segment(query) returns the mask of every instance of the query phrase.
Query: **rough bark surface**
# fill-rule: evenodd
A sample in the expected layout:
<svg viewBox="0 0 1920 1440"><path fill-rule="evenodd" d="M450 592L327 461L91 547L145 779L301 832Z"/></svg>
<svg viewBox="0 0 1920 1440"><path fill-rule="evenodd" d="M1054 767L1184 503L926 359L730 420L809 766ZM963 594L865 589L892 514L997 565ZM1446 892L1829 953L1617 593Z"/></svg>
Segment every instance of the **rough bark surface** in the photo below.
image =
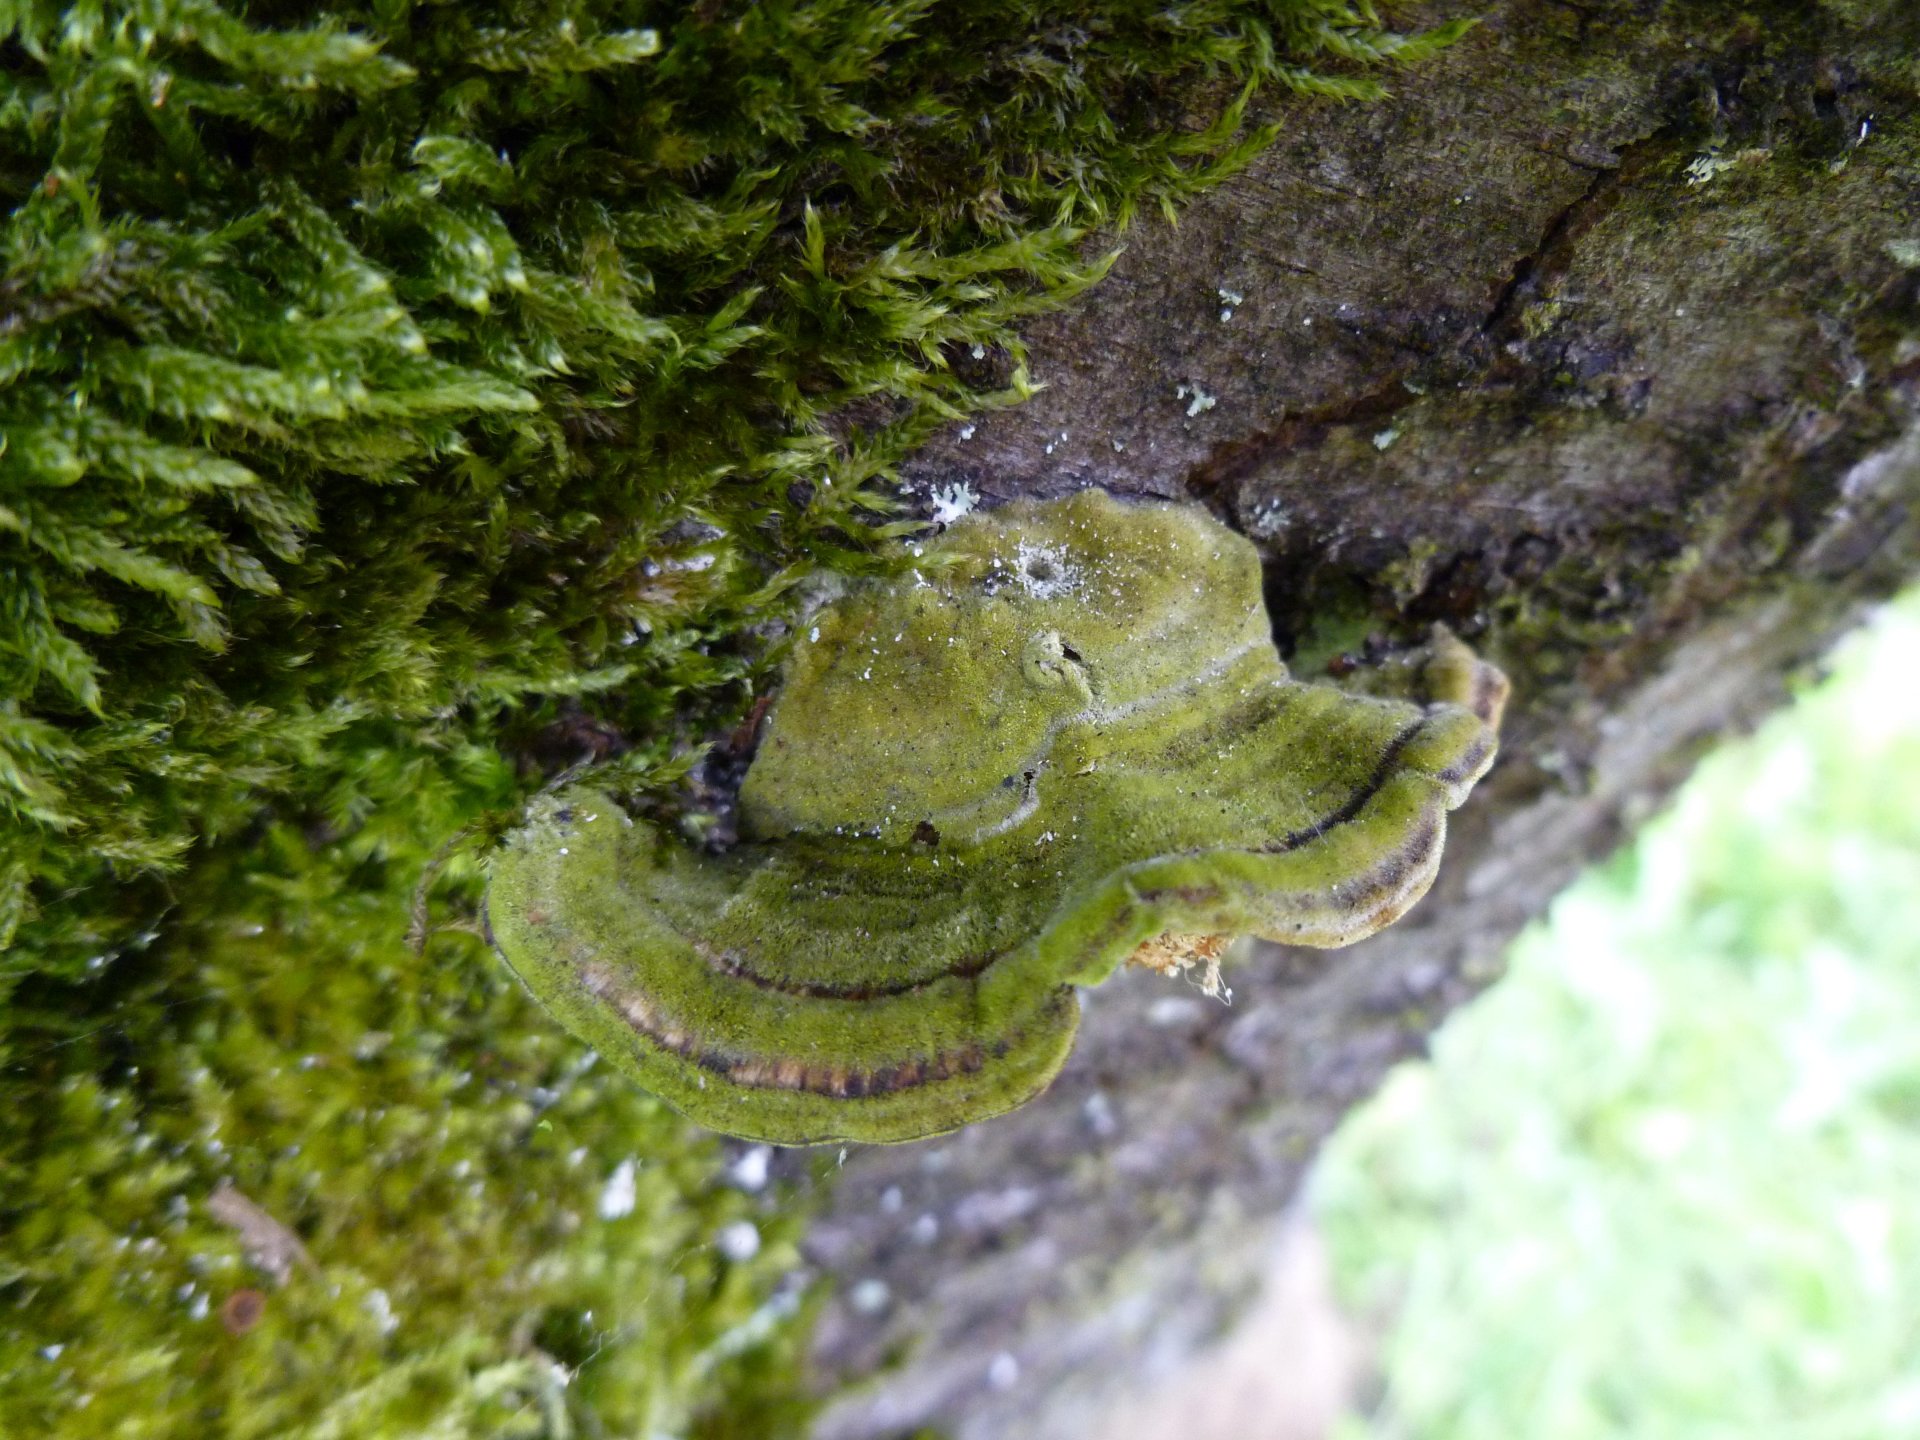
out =
<svg viewBox="0 0 1920 1440"><path fill-rule="evenodd" d="M816 1342L822 1375L846 1386L818 1433L841 1440L934 1428L958 1438L1084 1436L1127 1389L1156 1386L1227 1330L1321 1139L1456 1007L1494 979L1511 936L1669 790L1706 744L1762 714L1867 602L1920 570L1920 20L1905 3L1816 5L1507 0L1458 48L1377 107L1291 106L1284 137L1250 172L1168 226L1140 226L1112 276L1083 306L1030 332L1036 371L1050 387L1028 406L944 437L917 462L927 489L966 481L988 502L1085 486L1199 499L1263 546L1278 639L1301 669L1444 619L1510 670L1518 699L1501 767L1457 818L1439 886L1405 923L1342 953L1267 949L1235 975L1231 1008L1141 972L1089 994L1079 1049L1053 1091L1023 1111L938 1142L850 1154L811 1254L840 1284Z"/></svg>

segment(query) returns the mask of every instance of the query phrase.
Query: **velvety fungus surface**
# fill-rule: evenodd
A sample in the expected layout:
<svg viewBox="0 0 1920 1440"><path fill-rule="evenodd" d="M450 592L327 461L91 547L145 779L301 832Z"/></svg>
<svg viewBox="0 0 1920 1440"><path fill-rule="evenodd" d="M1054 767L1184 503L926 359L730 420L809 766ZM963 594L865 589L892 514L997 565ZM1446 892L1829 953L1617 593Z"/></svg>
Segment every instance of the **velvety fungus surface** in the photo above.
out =
<svg viewBox="0 0 1920 1440"><path fill-rule="evenodd" d="M1446 818L1492 761L1504 680L1443 634L1404 672L1415 699L1362 695L1289 677L1269 637L1254 547L1197 508L1123 502L1096 490L958 520L902 577L864 585L806 621L740 796L743 841L713 856L628 815L602 791L583 787L543 798L494 861L488 912L494 943L555 1016L650 1089L713 1129L784 1143L906 1140L943 1132L1023 1103L1046 1086L1070 1049L1079 1011L1073 992L1164 937L1250 934L1296 944L1342 946L1391 923L1427 890L1439 861Z"/></svg>

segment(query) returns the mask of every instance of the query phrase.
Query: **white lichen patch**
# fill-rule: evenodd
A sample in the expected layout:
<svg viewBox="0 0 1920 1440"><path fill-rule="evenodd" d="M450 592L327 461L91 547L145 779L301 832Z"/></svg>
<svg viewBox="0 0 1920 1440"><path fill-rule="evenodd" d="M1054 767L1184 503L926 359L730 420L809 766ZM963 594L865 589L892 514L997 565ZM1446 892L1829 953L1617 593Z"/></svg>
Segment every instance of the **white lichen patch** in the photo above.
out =
<svg viewBox="0 0 1920 1440"><path fill-rule="evenodd" d="M1248 521L1248 533L1256 539L1268 539L1286 530L1292 521L1291 511L1278 499L1270 499L1262 502L1253 512Z"/></svg>
<svg viewBox="0 0 1920 1440"><path fill-rule="evenodd" d="M1729 157L1716 146L1712 146L1696 157L1686 168L1689 186L1699 186L1711 183L1724 173L1746 165L1762 164L1771 159L1772 150L1764 148L1751 148L1740 150Z"/></svg>
<svg viewBox="0 0 1920 1440"><path fill-rule="evenodd" d="M952 485L934 490L931 495L934 508L930 520L937 525L949 525L972 512L978 503L978 497L966 482L958 482Z"/></svg>
<svg viewBox="0 0 1920 1440"><path fill-rule="evenodd" d="M1176 387L1176 398L1188 401L1185 414L1191 419L1214 408L1218 397L1207 391L1197 383L1182 383Z"/></svg>

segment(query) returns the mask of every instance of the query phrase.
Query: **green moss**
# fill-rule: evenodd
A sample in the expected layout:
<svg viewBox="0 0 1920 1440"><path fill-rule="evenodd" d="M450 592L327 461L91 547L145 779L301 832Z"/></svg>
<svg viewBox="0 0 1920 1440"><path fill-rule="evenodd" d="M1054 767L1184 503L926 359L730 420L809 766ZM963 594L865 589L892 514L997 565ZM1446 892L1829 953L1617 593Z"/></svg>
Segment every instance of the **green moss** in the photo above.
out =
<svg viewBox="0 0 1920 1440"><path fill-rule="evenodd" d="M756 1262L728 1267L701 1246L749 1203L711 1185L712 1151L650 1102L588 1071L467 936L443 931L417 959L401 942L414 885L452 836L497 826L549 772L590 755L612 760L606 783L657 793L765 678L768 636L811 570L871 571L898 518L882 481L932 425L1025 392L1016 322L1075 295L1104 268L1089 233L1227 175L1260 145L1241 104L1262 83L1345 97L1375 92L1357 67L1423 56L1456 32L1402 40L1347 0L930 4L928 0L313 4L1 3L0 8L0 1020L0 1432L102 1435L120 1418L147 1433L604 1433L680 1427L702 1393L754 1391L763 1418L787 1404L777 1383L735 1387L738 1321L761 1313L783 1254L775 1232ZM250 1270L204 1200L223 1177L301 1236L315 1263L277 1288ZM627 1153L645 1176L631 1223L595 1220L594 1189ZM266 1317L240 1337L194 1308L262 1286ZM979 345L1007 356L1005 388L980 389L951 363ZM456 857L436 893L441 919L473 907L472 865ZM379 1289L402 1323L383 1335L367 1307Z"/></svg>
<svg viewBox="0 0 1920 1440"><path fill-rule="evenodd" d="M532 1016L528 998L473 936L437 936L419 961L396 941L392 876L277 825L183 902L150 966L99 1009L93 1031L56 1046L15 1044L3 1089L11 1120L0 1132L0 1183L13 1209L0 1276L0 1426L7 1434L299 1436L414 1434L668 1433L684 1428L702 1396L780 1393L779 1381L750 1381L778 1351L758 1331L796 1312L805 1295L779 1288L804 1211L724 1184L710 1142L626 1084L601 1084L592 1054ZM278 1284L247 1256L257 1243L221 1220L209 1193L226 1182L297 1237L305 1252ZM748 1233L758 1253L729 1261L715 1242ZM265 1306L250 1328L235 1311L252 1293ZM720 1411L704 1418L713 1433L728 1433Z"/></svg>

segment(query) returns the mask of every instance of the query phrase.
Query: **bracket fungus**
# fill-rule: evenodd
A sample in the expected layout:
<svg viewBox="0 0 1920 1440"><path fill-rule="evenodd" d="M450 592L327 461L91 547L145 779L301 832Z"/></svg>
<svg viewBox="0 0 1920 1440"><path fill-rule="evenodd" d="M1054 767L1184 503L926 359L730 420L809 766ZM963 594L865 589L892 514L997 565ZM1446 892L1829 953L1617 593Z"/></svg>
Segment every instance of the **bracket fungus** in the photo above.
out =
<svg viewBox="0 0 1920 1440"><path fill-rule="evenodd" d="M1394 921L1426 891L1438 865L1446 819L1492 762L1505 679L1442 631L1408 670L1412 700L1358 694L1290 679L1271 642L1254 546L1200 510L1166 503L1130 504L1092 490L964 518L927 546L921 568L901 580L863 585L820 611L796 645L739 798L743 839L724 854L702 853L585 786L541 798L493 860L488 927L497 949L559 1021L650 1090L712 1129L771 1142L902 1141L939 1134L1020 1105L1044 1089L1069 1053L1079 1017L1074 986L1097 983L1132 956L1156 967L1217 953L1219 936L1250 935L1309 946L1344 946Z"/></svg>

